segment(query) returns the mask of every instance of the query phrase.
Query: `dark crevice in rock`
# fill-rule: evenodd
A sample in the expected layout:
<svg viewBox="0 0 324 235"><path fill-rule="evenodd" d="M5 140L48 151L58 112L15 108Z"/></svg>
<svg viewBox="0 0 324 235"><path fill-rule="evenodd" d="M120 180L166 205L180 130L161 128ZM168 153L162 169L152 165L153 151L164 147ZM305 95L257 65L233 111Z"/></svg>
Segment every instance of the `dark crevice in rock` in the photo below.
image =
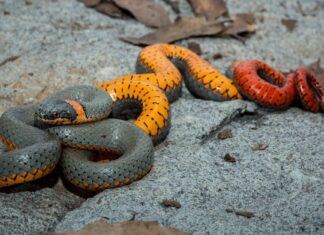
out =
<svg viewBox="0 0 324 235"><path fill-rule="evenodd" d="M203 145L211 139L215 138L215 137L222 128L230 123L234 120L240 119L241 118L245 116L248 116L253 118L257 118L259 115L257 111L258 111L258 109L248 105L242 108L239 108L232 113L230 115L223 119L221 123L214 128L210 130L207 134L205 134L198 138L202 141L200 141L200 145Z"/></svg>

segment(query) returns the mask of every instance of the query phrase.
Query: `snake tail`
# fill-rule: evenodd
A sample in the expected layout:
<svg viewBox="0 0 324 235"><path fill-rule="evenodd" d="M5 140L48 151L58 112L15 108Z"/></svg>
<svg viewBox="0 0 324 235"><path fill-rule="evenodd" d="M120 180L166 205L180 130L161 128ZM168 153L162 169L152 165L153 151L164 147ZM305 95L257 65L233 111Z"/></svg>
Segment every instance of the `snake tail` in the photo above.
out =
<svg viewBox="0 0 324 235"><path fill-rule="evenodd" d="M294 74L294 78L296 85L298 93L298 95L304 108L308 110L313 112L317 112L321 109L323 112L324 110L324 87L322 86L321 85L319 81L309 69L303 67L299 67Z"/></svg>
<svg viewBox="0 0 324 235"><path fill-rule="evenodd" d="M248 99L254 101L260 105L267 107L283 109L288 108L291 103L295 100L296 94L296 90L294 80L291 76L285 77L279 72L274 69L270 66L260 61L256 60L248 60L246 61L236 61L232 64L233 74L233 79L235 84L238 88L241 94L242 94Z"/></svg>

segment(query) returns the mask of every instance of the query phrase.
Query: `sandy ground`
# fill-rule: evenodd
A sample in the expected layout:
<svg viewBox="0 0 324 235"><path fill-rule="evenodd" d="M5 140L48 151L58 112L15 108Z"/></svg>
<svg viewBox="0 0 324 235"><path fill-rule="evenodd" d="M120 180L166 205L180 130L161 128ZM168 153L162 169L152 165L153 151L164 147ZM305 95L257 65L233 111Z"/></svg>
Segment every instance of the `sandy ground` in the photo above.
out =
<svg viewBox="0 0 324 235"><path fill-rule="evenodd" d="M154 168L146 178L130 186L103 192L83 203L80 208L70 207L63 203L64 197L53 196L56 211L49 205L51 200L42 200L41 205L33 193L24 192L9 194L0 193L0 234L40 234L44 231L51 230L63 231L80 228L102 217L111 222L128 220L134 217L139 220L156 220L165 226L170 226L196 234L319 234L323 233L324 209L323 185L324 121L323 114L313 114L295 107L283 112L266 112L247 102L232 102L220 103L194 99L185 89L183 97L172 106L172 129L165 142L156 147ZM0 0L0 114L10 107L37 101L59 89L76 84L95 84L100 81L110 80L122 74L133 73L136 57L141 48L119 41L121 36L140 36L152 30L132 19L112 19L86 7L81 2L70 0L33 0L31 5L21 0ZM253 12L256 17L256 33L244 43L233 39L199 38L184 40L175 44L186 46L190 40L200 44L205 58L223 72L234 59L260 59L283 71L289 71L300 65L307 65L320 59L324 62L324 2L320 0L300 1L306 15L301 14L296 1L241 0L228 0L227 4L231 14ZM221 141L216 138L217 133L226 123L233 132L233 138ZM161 207L160 200L171 199L179 201L183 206L179 209ZM282 25L281 19L297 19L297 27L291 32ZM230 213L228 209L253 212L256 216L250 219ZM49 189L56 195L58 188L37 190L38 197L50 197ZM182 15L193 15L186 1L182 0L180 6ZM263 151L252 151L251 146L257 143L266 143L269 147ZM227 153L233 154L237 161L233 163L226 162L223 157ZM16 204L17 198L26 198L28 205ZM253 114L232 118L240 113L244 114L247 109L253 110ZM212 59L217 52L224 56L216 60ZM63 195L71 199L71 194L64 191ZM202 143L203 136L209 137Z"/></svg>

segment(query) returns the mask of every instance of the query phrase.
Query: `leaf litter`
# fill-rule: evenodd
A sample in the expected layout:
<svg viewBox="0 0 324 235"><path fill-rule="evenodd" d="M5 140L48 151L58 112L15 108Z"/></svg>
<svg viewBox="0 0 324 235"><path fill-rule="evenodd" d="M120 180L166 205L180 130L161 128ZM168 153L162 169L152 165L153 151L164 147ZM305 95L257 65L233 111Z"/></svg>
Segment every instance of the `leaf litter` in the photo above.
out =
<svg viewBox="0 0 324 235"><path fill-rule="evenodd" d="M93 8L100 12L110 16L120 18L126 15L131 15L140 22L150 27L157 28L154 31L139 37L128 36L119 38L126 42L136 45L149 45L157 43L169 43L188 38L202 36L225 37L231 37L244 42L248 36L256 31L254 24L254 13L245 13L229 16L225 0L187 0L191 6L195 16L183 16L179 15L173 22L170 20L169 13L161 4L153 0L84 0L84 4L89 7ZM176 13L180 14L179 1L175 0L165 0L164 2L170 6Z"/></svg>

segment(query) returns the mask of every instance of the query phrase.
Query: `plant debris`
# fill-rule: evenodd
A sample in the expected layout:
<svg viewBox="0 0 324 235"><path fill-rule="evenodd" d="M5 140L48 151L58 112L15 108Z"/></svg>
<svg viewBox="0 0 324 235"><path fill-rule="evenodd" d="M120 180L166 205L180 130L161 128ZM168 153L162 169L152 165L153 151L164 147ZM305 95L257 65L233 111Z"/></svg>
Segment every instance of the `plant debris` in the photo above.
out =
<svg viewBox="0 0 324 235"><path fill-rule="evenodd" d="M254 15L253 13L241 13L243 14L238 14L233 17L232 20L233 22L229 25L228 25L226 30L220 34L223 36L231 36L243 42L246 38L248 36L256 31L254 24L255 20Z"/></svg>
<svg viewBox="0 0 324 235"><path fill-rule="evenodd" d="M103 2L105 3L100 3L100 4L95 6L95 9L99 12L106 15L113 17L119 18L123 16L123 12L113 3L107 2L108 3Z"/></svg>
<svg viewBox="0 0 324 235"><path fill-rule="evenodd" d="M178 14L180 13L179 4L179 0L163 0L168 4L169 4L174 12Z"/></svg>
<svg viewBox="0 0 324 235"><path fill-rule="evenodd" d="M140 22L143 23L148 26L156 27L160 27L165 26L171 24L171 22L168 13L161 5L157 3L152 0L114 0L114 1L119 7L128 11Z"/></svg>
<svg viewBox="0 0 324 235"><path fill-rule="evenodd" d="M297 20L293 19L282 19L281 22L287 29L289 31L293 31L296 26L297 22Z"/></svg>
<svg viewBox="0 0 324 235"><path fill-rule="evenodd" d="M224 130L218 133L217 138L221 140L228 139L226 138L231 138L233 137L232 130L230 129L224 129Z"/></svg>
<svg viewBox="0 0 324 235"><path fill-rule="evenodd" d="M12 62L20 58L20 55L15 55L17 56L11 56L5 59L1 62L0 61L0 66L2 66L8 63L8 62Z"/></svg>
<svg viewBox="0 0 324 235"><path fill-rule="evenodd" d="M230 19L228 15L228 10L224 0L188 0L196 16L178 16L175 21L171 22L169 15L162 5L153 0L101 0L82 0L87 7L91 7L98 11L112 17L120 18L128 13L135 17L138 21L148 26L158 28L157 30L140 37L122 37L121 40L136 45L149 45L157 43L171 43L183 39L196 36L231 36L243 42L251 33L255 32L254 21L254 15L251 13L246 13L238 14ZM180 13L178 0L164 0L176 13ZM221 16L227 16L221 20L217 19Z"/></svg>
<svg viewBox="0 0 324 235"><path fill-rule="evenodd" d="M236 160L234 156L228 153L226 153L224 157L224 160L227 162L236 162Z"/></svg>
<svg viewBox="0 0 324 235"><path fill-rule="evenodd" d="M201 49L200 44L199 44L195 42L188 42L188 47L187 45L188 49L189 49L194 52L198 55L201 55L202 54L202 50Z"/></svg>
<svg viewBox="0 0 324 235"><path fill-rule="evenodd" d="M266 144L258 143L260 144L256 144L251 147L252 149L252 150L256 151L257 150L264 150L269 146Z"/></svg>
<svg viewBox="0 0 324 235"><path fill-rule="evenodd" d="M129 37L124 37L120 39L131 43L137 45L148 45L158 43L168 43L176 41L193 36L216 35L220 34L225 28L223 23L217 22L209 22L203 17L180 17L174 22L176 23L163 27L162 27L151 33L145 35L139 38Z"/></svg>
<svg viewBox="0 0 324 235"><path fill-rule="evenodd" d="M181 208L181 204L177 201L173 200L169 200L165 199L166 200L163 200L160 204L165 207L173 207L178 209Z"/></svg>
<svg viewBox="0 0 324 235"><path fill-rule="evenodd" d="M93 7L97 5L102 1L100 0L83 0L83 3L88 7Z"/></svg>
<svg viewBox="0 0 324 235"><path fill-rule="evenodd" d="M238 216L242 216L248 218L250 218L255 217L255 213L247 211L238 211L231 209L228 208L224 210L228 213L234 213Z"/></svg>
<svg viewBox="0 0 324 235"><path fill-rule="evenodd" d="M220 53L215 53L212 58L215 60L220 59L224 56Z"/></svg>
<svg viewBox="0 0 324 235"><path fill-rule="evenodd" d="M167 227L163 227L156 221L131 221L109 224L103 218L94 223L89 224L82 229L78 231L60 232L47 233L47 235L190 235L190 233L182 232L176 229Z"/></svg>
<svg viewBox="0 0 324 235"><path fill-rule="evenodd" d="M219 17L223 15L227 15L228 11L226 4L224 0L202 0L204 1L198 0L189 0L190 3L192 8L196 15L200 16L204 16L207 20L214 20Z"/></svg>

